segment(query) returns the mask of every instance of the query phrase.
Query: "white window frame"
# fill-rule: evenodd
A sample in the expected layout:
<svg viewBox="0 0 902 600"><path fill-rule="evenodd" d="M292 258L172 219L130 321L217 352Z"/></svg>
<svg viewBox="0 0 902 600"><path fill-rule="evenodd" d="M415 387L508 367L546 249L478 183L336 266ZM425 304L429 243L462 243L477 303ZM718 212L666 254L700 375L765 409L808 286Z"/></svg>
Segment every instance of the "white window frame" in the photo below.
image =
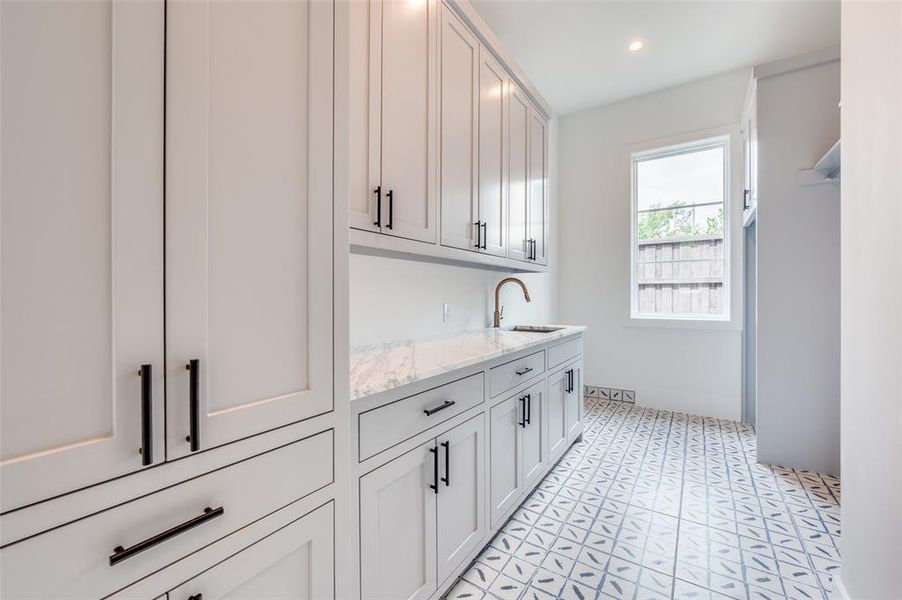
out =
<svg viewBox="0 0 902 600"><path fill-rule="evenodd" d="M630 286L629 293L630 319L633 323L690 324L694 322L700 324L730 323L732 311L732 263L733 259L732 244L732 186L731 135L725 134L638 151L630 153L630 218L631 222L630 249ZM638 180L638 163L645 160L675 156L706 150L715 148L722 148L724 157L723 174L724 229L723 236L724 259L723 314L717 315L666 313L639 313L638 308Z"/></svg>

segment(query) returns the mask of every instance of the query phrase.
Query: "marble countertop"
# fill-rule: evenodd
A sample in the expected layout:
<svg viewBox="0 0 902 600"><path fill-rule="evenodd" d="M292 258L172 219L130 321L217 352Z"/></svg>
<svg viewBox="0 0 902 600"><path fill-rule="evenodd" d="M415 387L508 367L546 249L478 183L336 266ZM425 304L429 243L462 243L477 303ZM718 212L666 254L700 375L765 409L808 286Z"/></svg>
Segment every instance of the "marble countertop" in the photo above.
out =
<svg viewBox="0 0 902 600"><path fill-rule="evenodd" d="M350 399L354 400L479 363L583 332L586 327L554 325L562 329L548 333L517 332L502 328L489 328L430 338L402 340L388 343L354 347L350 351Z"/></svg>

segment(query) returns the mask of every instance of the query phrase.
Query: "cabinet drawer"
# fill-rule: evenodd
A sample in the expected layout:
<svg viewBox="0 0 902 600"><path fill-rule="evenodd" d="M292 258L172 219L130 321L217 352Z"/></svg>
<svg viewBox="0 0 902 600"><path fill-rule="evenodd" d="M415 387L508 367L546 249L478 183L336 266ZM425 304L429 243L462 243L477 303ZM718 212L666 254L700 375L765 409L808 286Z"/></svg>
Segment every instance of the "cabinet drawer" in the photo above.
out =
<svg viewBox="0 0 902 600"><path fill-rule="evenodd" d="M493 397L510 389L518 384L526 381L544 372L545 368L545 351L543 350L499 366L490 369L490 395Z"/></svg>
<svg viewBox="0 0 902 600"><path fill-rule="evenodd" d="M578 337L564 342L548 349L548 368L550 369L570 359L578 356L583 353L583 344L582 337Z"/></svg>
<svg viewBox="0 0 902 600"><path fill-rule="evenodd" d="M330 430L131 501L5 548L0 553L2 568L0 595L4 598L98 598L114 592L206 546L333 481L333 434ZM144 542L147 549L130 554L133 549L142 547Z"/></svg>
<svg viewBox="0 0 902 600"><path fill-rule="evenodd" d="M360 414L359 419L359 460L364 460L391 446L416 435L435 425L439 424L464 411L483 402L484 388L484 373L477 373L463 379L379 407Z"/></svg>

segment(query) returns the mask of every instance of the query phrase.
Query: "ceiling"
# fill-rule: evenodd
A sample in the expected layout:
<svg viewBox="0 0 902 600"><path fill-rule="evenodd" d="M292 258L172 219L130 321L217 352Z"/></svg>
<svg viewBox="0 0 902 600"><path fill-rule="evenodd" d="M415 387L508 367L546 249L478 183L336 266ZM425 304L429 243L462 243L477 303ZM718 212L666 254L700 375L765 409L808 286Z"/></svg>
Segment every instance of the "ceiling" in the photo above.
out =
<svg viewBox="0 0 902 600"><path fill-rule="evenodd" d="M816 0L768 0L762 1L724 0L690 1L514 0L470 0L558 115L624 99L735 69L759 64L840 43L840 1ZM629 52L628 45L638 38L645 46L637 52Z"/></svg>

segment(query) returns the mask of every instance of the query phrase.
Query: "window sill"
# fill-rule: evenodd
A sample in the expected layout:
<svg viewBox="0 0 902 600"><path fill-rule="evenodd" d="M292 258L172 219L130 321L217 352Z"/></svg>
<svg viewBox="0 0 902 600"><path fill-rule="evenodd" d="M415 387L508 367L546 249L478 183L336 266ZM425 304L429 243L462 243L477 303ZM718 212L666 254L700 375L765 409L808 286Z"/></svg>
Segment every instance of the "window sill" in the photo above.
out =
<svg viewBox="0 0 902 600"><path fill-rule="evenodd" d="M728 318L701 318L683 317L677 318L646 316L630 316L625 321L624 326L629 327L641 327L683 329L708 330L733 331L741 331L743 327L738 323L734 323L732 319Z"/></svg>

